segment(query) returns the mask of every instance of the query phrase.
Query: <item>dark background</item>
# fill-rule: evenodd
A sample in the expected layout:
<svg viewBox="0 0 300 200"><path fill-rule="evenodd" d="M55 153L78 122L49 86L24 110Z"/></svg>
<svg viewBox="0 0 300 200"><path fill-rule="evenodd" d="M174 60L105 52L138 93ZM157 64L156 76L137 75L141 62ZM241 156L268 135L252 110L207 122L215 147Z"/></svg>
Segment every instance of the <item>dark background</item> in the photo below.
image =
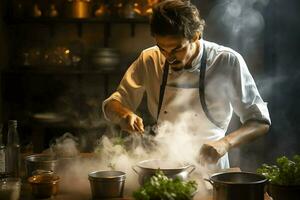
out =
<svg viewBox="0 0 300 200"><path fill-rule="evenodd" d="M24 75L23 73L9 74L4 72L12 68L21 48L30 47L43 47L61 45L83 47L82 53L85 57L91 48L104 45L104 33L102 24L89 24L83 25L83 35L79 38L75 24L59 24L55 26L55 34L51 35L47 26L38 24L12 24L6 20L8 10L7 3L1 4L2 17L0 23L0 67L2 71L1 82L1 119L4 124L8 119L17 118L20 122L20 133L24 146L31 144L33 128L29 117L34 113L50 111L72 111L73 122L67 126L61 126L43 125L41 131L48 131L45 149L52 137L57 137L67 131L90 138L84 141L84 145L89 145L93 138L104 133L106 126L103 122L103 118L99 113L101 103L116 87L123 72L138 55L141 50L154 44L154 40L150 37L148 23L135 25L135 34L132 38L130 33L131 29L128 24L112 24L108 45L121 51L121 67L107 73L51 73L47 74L31 73ZM272 124L269 134L265 137L231 152L230 156L232 165L237 165L246 170L253 170L263 162L273 163L275 158L282 155L291 156L300 152L299 112L300 112L299 97L300 93L299 89L299 60L300 26L299 1L295 0L284 1L278 0L264 0L242 1L232 0L198 1L194 0L207 24L204 35L204 39L216 42L231 47L241 53L245 59L263 98L268 103ZM97 125L96 129L74 126L83 120L87 126ZM234 117L229 131L239 126L238 120ZM139 111L146 116L144 104ZM83 63L81 67L89 67L88 63ZM250 23L253 15L255 23ZM232 13L228 15L228 8Z"/></svg>

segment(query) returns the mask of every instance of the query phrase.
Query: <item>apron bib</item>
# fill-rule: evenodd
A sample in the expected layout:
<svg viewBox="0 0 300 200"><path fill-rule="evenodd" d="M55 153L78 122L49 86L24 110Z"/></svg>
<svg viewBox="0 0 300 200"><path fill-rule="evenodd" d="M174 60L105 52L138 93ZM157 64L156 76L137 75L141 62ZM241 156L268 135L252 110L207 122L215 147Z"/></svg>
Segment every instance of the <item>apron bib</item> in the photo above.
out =
<svg viewBox="0 0 300 200"><path fill-rule="evenodd" d="M207 108L203 109L203 105L206 106L205 102L203 102L204 96L204 89L201 93L201 83L204 83L204 79L203 74L200 73L200 78L199 82L200 84L199 88L181 88L169 86L167 84L168 67L167 64L165 66L163 80L161 89L160 94L160 103L158 107L157 125L159 130L159 126L166 122L176 125L181 122L185 130L189 131L188 133L194 138L193 141L199 143L199 150L202 144L207 141L214 141L220 139L225 136L225 131L214 123L210 114L208 113ZM226 154L221 158L217 164L218 167L223 168L228 168L229 166L228 155ZM201 71L206 69L206 54L205 47L204 48L202 60L205 60L205 62L201 61ZM180 99L180 101L176 100Z"/></svg>

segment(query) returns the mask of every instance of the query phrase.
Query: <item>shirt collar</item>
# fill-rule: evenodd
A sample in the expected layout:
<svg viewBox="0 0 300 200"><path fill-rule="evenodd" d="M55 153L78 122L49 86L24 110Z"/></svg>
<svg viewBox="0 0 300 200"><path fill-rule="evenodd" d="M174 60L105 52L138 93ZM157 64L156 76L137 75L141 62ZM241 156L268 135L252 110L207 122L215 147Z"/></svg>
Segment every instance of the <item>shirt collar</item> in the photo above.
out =
<svg viewBox="0 0 300 200"><path fill-rule="evenodd" d="M200 50L198 54L194 59L191 64L192 67L191 68L178 71L171 70L173 69L171 67L170 69L171 71L169 72L179 72L179 73L184 71L191 72L199 71L200 70L199 67L200 69L201 60L203 53L203 41L202 37L199 41L198 39L200 46Z"/></svg>

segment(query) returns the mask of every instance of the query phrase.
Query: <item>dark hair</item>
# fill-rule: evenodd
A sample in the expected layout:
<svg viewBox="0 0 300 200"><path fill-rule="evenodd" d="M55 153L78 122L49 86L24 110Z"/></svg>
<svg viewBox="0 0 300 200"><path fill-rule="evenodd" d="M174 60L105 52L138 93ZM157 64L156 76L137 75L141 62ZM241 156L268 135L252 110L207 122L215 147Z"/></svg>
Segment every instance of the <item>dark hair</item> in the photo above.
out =
<svg viewBox="0 0 300 200"><path fill-rule="evenodd" d="M201 18L197 7L193 5L190 1L186 0L165 0L153 6L153 11L152 15L150 19L150 28L152 36L157 35L165 36L168 35L178 35L191 40L194 36L197 31L200 32L201 38L203 33L205 22Z"/></svg>

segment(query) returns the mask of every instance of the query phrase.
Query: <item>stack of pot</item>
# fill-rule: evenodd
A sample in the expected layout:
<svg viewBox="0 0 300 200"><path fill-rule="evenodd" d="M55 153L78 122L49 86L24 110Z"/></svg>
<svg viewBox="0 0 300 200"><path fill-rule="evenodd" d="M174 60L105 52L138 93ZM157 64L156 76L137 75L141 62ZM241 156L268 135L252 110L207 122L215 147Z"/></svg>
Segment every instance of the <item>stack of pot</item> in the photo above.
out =
<svg viewBox="0 0 300 200"><path fill-rule="evenodd" d="M107 71L111 71L116 69L120 63L120 54L118 50L113 48L94 48L96 49L92 49L90 53L90 60L93 68L97 70Z"/></svg>

